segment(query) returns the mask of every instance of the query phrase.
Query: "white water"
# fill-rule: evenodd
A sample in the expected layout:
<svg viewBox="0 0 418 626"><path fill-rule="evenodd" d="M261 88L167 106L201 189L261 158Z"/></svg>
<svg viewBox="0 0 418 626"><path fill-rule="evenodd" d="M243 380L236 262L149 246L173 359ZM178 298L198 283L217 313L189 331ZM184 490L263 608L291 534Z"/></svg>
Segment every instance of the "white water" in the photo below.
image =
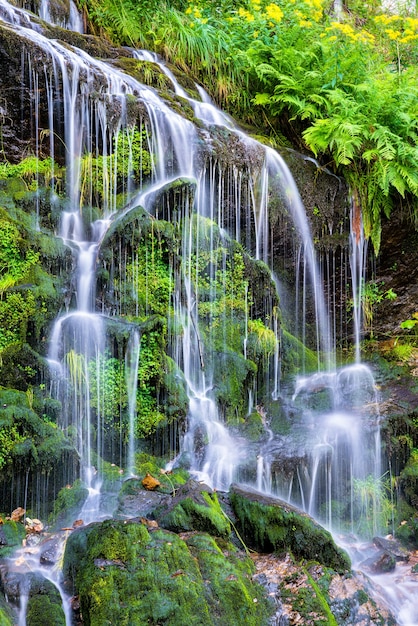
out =
<svg viewBox="0 0 418 626"><path fill-rule="evenodd" d="M61 562L65 545L66 533L63 532L60 538L55 537L56 549L55 559L57 560L53 566L42 565L40 559L46 544L40 544L33 546L24 547L16 551L12 559L10 559L10 568L19 579L20 595L20 603L17 626L26 626L26 612L29 599L30 587L29 578L31 574L36 574L42 576L53 584L61 597L66 626L72 626L73 623L70 605L70 599L63 590L62 581Z"/></svg>
<svg viewBox="0 0 418 626"><path fill-rule="evenodd" d="M68 15L56 16L52 16L51 5L51 0L41 0L39 7L39 16L45 21L54 25L76 32L83 33L84 31L82 19L73 0L69 0L69 11Z"/></svg>

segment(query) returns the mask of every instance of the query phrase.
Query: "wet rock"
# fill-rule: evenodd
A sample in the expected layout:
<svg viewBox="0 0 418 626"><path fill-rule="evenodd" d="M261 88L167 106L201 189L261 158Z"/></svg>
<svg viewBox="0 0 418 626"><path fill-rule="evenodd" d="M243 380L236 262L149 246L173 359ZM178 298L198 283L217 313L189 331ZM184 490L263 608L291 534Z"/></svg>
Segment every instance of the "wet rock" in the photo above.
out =
<svg viewBox="0 0 418 626"><path fill-rule="evenodd" d="M346 552L336 546L331 534L305 513L280 499L267 496L250 488L236 485L232 485L230 491L230 500L238 520L237 527L244 540L249 547L264 552L292 552L297 558L312 559L334 569L339 572L344 572L350 569L350 560Z"/></svg>
<svg viewBox="0 0 418 626"><path fill-rule="evenodd" d="M167 501L171 501L172 496L155 491L144 490L139 480L132 479L125 482L119 496L119 502L117 510L115 514L116 518L152 517L152 513L158 506Z"/></svg>
<svg viewBox="0 0 418 626"><path fill-rule="evenodd" d="M410 557L408 552L400 543L400 542L392 537L374 537L373 542L377 547L389 554L393 556L396 561L408 561Z"/></svg>
<svg viewBox="0 0 418 626"><path fill-rule="evenodd" d="M62 542L59 537L53 537L44 543L41 549L40 562L42 565L51 566L55 565L59 560L61 556L62 548Z"/></svg>
<svg viewBox="0 0 418 626"><path fill-rule="evenodd" d="M255 578L264 586L268 595L275 605L275 613L270 623L273 626L285 626L298 624L305 626L317 624L336 623L340 626L382 624L395 626L396 621L378 597L374 598L368 577L361 573L339 574L319 564L300 564L289 554L279 556L275 554L253 554L252 559L256 568ZM331 613L335 621L330 621Z"/></svg>
<svg viewBox="0 0 418 626"><path fill-rule="evenodd" d="M361 563L361 567L367 571L374 574L380 574L390 572L395 570L396 566L396 561L395 557L387 552L383 551L379 551L376 555L367 559Z"/></svg>
<svg viewBox="0 0 418 626"><path fill-rule="evenodd" d="M152 512L161 527L177 532L192 531L204 531L216 536L228 536L230 532L230 524L221 507L217 495L209 486L191 479L184 485L178 488L176 495Z"/></svg>

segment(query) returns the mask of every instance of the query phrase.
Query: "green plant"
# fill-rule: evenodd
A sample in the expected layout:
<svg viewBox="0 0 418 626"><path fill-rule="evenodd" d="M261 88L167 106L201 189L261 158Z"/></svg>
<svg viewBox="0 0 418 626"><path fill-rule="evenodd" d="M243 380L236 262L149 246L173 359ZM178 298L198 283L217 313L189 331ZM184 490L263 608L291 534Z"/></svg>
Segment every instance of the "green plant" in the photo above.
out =
<svg viewBox="0 0 418 626"><path fill-rule="evenodd" d="M148 149L149 145L146 128L139 129L134 124L115 133L113 140L113 153L106 155L87 153L81 158L80 169L80 204L104 206L111 202L116 192L121 192L125 200L130 181L134 181L136 184L141 183L151 173L153 165L153 159Z"/></svg>
<svg viewBox="0 0 418 626"><path fill-rule="evenodd" d="M356 525L354 530L362 536L371 537L387 529L393 518L394 510L394 505L390 495L391 486L384 477L375 477L370 475L363 479L354 479L353 482L355 515Z"/></svg>

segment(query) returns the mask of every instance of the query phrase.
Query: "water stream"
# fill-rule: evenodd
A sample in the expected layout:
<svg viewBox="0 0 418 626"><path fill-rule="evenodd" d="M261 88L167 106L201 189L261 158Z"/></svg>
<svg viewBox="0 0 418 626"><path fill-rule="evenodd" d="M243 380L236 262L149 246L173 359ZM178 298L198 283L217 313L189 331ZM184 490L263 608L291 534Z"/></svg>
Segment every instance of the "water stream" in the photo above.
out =
<svg viewBox="0 0 418 626"><path fill-rule="evenodd" d="M46 90L50 137L59 133L57 118L63 118L66 168L67 205L60 218L58 235L73 254L74 275L65 310L56 320L49 339L49 361L54 380L54 393L64 406L61 427L74 429L81 477L90 494L79 517L86 523L112 515L101 499L102 465L109 442L101 383L111 340L111 316L98 306L96 290L97 259L108 229L140 205L153 216L157 194L175 181L188 181L196 188L192 208L187 197L180 211L183 231L181 269L174 273L174 315L179 328L172 347L173 358L185 377L189 402L186 431L178 458L187 458L192 474L219 490L227 490L230 484L250 474L258 489L284 498L303 508L335 532L379 534L379 483L382 472L378 402L372 372L360 362L361 307L359 301L366 251L358 216L353 214L351 247L356 363L338 370L335 364L335 341L308 221L296 184L282 156L243 134L234 122L213 105L201 85L196 88L200 99L189 96L168 67L153 52L131 51L136 60L156 64L173 84L173 92L188 102L201 124L200 130L169 106L154 90L83 51L43 37L41 25L29 13L0 0L0 19L13 25L22 38L41 49L46 60L41 70L27 59L36 86L41 80ZM194 260L201 244L196 237L196 219L200 217L207 227L207 241L227 243L231 237L243 245L253 258L269 267L278 292L281 286L273 272L274 262L269 221L269 198L280 197L293 221L299 251L296 310L307 307L307 290L312 293L318 372L296 378L293 388L282 388L280 378L280 328L276 312L268 311L276 341L272 362L271 399L283 402L291 429L288 437L275 436L262 407L257 406L256 390L251 390L248 402L250 413L255 405L263 417L266 435L248 472L248 444L226 428L215 399L213 378L216 364L204 350L198 322L200 306ZM138 369L141 361L141 334L136 326L125 322L127 337L123 360L128 400L128 443L120 446L118 462L128 477L134 475ZM133 128L130 105L140 101L145 113L141 128L144 144L155 157L147 182L132 180ZM102 216L89 219L82 208L93 203L93 192L85 189L86 166L91 180L96 174L94 162L86 163L86 153L103 157ZM239 158L228 168L208 150L220 131L232 138ZM49 2L40 2L40 18L82 33L83 25L71 1L69 17L57 22ZM59 571L44 567L24 549L13 562L45 575L60 591ZM407 581L397 608L399 623L406 626L418 623L411 607L411 581ZM120 140L129 142L122 183L117 180L118 165L111 157ZM19 626L25 626L27 591L22 594ZM361 500L361 487L368 479L376 489ZM34 116L39 112L39 89L34 95ZM305 341L305 329L301 321L300 338ZM384 585L389 589L393 580L385 579ZM66 624L72 624L67 608ZM244 225L244 216L254 227ZM56 149L52 139L51 154Z"/></svg>

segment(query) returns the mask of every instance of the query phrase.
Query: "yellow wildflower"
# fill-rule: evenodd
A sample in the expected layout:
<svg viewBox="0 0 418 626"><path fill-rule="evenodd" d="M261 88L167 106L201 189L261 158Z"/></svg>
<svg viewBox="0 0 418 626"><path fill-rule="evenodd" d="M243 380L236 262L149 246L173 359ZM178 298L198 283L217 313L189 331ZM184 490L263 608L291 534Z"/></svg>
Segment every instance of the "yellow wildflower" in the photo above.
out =
<svg viewBox="0 0 418 626"><path fill-rule="evenodd" d="M249 11L240 7L238 10L238 14L239 16L244 18L249 22L254 21L255 18L254 17Z"/></svg>
<svg viewBox="0 0 418 626"><path fill-rule="evenodd" d="M270 4L266 6L265 10L268 18L274 21L279 22L282 20L283 16L284 15L282 10L278 5L274 3L270 3Z"/></svg>
<svg viewBox="0 0 418 626"><path fill-rule="evenodd" d="M394 29L390 28L385 31L389 38L389 39L393 40L397 40L400 39L401 35L401 32L397 30L392 30Z"/></svg>

